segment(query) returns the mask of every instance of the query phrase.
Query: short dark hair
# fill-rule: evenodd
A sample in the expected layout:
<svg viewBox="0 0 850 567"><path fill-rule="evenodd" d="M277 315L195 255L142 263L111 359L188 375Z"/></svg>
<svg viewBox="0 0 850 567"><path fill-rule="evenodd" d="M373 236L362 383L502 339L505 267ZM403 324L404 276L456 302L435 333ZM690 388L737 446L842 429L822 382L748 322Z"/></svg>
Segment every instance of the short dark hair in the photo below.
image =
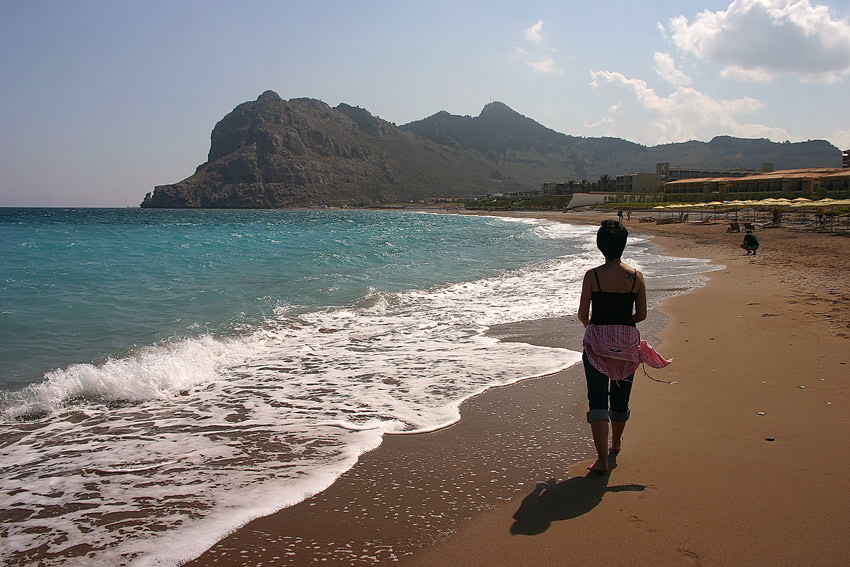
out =
<svg viewBox="0 0 850 567"><path fill-rule="evenodd" d="M597 233L597 247L607 259L617 259L621 257L625 248L628 235L628 231L618 220L608 219L602 222L600 228Z"/></svg>

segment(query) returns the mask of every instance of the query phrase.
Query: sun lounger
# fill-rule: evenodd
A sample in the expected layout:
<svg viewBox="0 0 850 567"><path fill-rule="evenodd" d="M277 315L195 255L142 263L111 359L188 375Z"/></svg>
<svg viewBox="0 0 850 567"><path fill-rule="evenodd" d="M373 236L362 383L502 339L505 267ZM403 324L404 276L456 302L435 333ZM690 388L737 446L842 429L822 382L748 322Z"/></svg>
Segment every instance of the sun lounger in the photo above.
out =
<svg viewBox="0 0 850 567"><path fill-rule="evenodd" d="M799 225L790 227L790 230L796 231L815 232L823 232L823 227L817 223L811 222L803 225ZM764 228L778 228L778 226L772 225L765 225Z"/></svg>

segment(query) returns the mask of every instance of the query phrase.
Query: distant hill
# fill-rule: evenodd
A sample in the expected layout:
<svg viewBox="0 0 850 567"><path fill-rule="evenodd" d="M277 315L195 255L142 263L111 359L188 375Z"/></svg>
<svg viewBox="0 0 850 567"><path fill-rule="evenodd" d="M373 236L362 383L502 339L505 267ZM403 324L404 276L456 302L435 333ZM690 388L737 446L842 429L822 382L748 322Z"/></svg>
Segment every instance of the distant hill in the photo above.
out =
<svg viewBox="0 0 850 567"><path fill-rule="evenodd" d="M487 105L478 117L458 116L441 112L425 119L402 126L406 130L444 145L473 150L500 163L505 168L521 164L535 164L557 171L549 180L585 179L592 181L606 173L613 176L626 173L655 172L655 163L668 162L675 167L709 169L759 168L766 162L773 163L776 169L812 167L841 167L841 151L828 142L822 140L794 143L777 143L764 139L747 139L719 136L708 142L693 141L648 147L618 138L583 138L558 133L514 111L502 103L494 102Z"/></svg>
<svg viewBox="0 0 850 567"><path fill-rule="evenodd" d="M208 159L189 177L178 183L158 186L144 198L143 207L260 208L367 205L416 201L433 197L457 197L503 191L532 190L549 181L594 180L603 174L654 172L656 162L670 162L674 167L715 168L753 168L770 161L778 168L841 166L841 151L823 140L781 145L770 141L719 137L709 142L690 142L647 147L617 138L586 138L570 136L553 131L497 102L486 105L478 117L452 115L445 112L399 127L372 115L367 110L342 103L334 108L316 99L300 98L285 101L272 91L266 91L255 100L238 105L213 128Z"/></svg>

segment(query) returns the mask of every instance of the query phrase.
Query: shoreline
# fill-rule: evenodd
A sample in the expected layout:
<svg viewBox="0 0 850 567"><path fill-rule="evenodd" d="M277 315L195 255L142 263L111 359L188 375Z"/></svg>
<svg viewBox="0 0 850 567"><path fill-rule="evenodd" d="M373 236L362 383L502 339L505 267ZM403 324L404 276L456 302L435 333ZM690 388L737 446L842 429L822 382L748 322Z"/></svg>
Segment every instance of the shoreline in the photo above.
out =
<svg viewBox="0 0 850 567"><path fill-rule="evenodd" d="M606 559L638 565L695 561L726 565L768 560L778 564L837 564L850 549L843 541L843 508L829 494L850 488L849 482L829 473L847 465L848 457L834 450L828 470L807 466L800 458L822 459L823 447L843 447L841 427L847 407L847 293L805 295L811 286L828 291L831 282L846 282L847 268L839 265L833 273L821 273L827 263L780 256L775 247L780 244L800 255L798 243L766 233L758 260L743 257L736 244L740 236L719 233L723 226L641 226L634 220L628 228L649 235L671 255L711 258L728 269L707 274L706 286L666 300L649 319L669 317L659 327L659 351L676 359L664 374L681 383L671 387L639 379L634 397L634 417L626 431L623 452L610 475L589 477L582 467L593 451L584 418L583 373L580 364L558 373L493 389L463 403L461 421L448 428L415 436L387 436L379 449L363 455L357 465L327 490L292 507L246 525L187 565L223 565L295 564L324 559L336 564L507 565L529 562L545 565L601 560L594 543L614 529L621 535L621 546L608 546ZM503 329L503 340L556 344L565 321L543 319ZM529 215L569 222L597 222L604 214L541 214ZM536 487L554 477L560 482L538 498ZM823 253L850 249L845 239ZM576 439L562 439L571 426L581 432ZM793 341L774 330L777 326L794 332ZM762 384L767 367L776 378ZM450 513L460 520L440 523ZM805 317L817 308L820 317Z"/></svg>
<svg viewBox="0 0 850 567"><path fill-rule="evenodd" d="M534 564L554 565L610 562L629 565L748 565L843 565L850 546L843 534L849 522L841 496L850 486L844 471L849 463L842 425L846 424L850 354L848 339L848 297L846 260L850 245L847 238L790 233L783 229L763 232L760 258L745 257L737 245L741 236L699 226L642 227L632 223L637 232L653 234L655 241L671 254L701 256L700 250L727 268L709 274L706 286L666 300L660 308L671 320L660 336L659 350L675 358L668 374L680 383L671 388L639 387L634 393L634 417L626 431L623 450L605 486L574 466L572 478L547 492L487 513L463 526L459 533L407 563L418 567L445 564L492 565ZM503 526L519 511L538 521L534 537L511 535ZM575 484L598 494L592 508L582 508Z"/></svg>

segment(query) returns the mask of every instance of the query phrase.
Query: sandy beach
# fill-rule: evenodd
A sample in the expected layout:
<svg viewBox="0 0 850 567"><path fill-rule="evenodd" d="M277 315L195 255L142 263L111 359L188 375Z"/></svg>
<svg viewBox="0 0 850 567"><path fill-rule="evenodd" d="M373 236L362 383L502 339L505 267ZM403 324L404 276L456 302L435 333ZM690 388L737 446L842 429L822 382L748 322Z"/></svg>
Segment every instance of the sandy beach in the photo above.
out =
<svg viewBox="0 0 850 567"><path fill-rule="evenodd" d="M622 565L846 565L850 542L844 533L850 524L845 494L850 490L850 454L843 427L850 423L850 271L848 265L850 238L781 228L759 230L760 254L749 257L738 247L743 235L725 233L726 224L649 224L632 219L628 226L635 233L648 234L671 255L706 258L725 268L711 273L704 288L666 300L640 328L674 364L653 374L677 385L653 383L638 373L622 450L608 475L589 474L585 468L593 459L584 396L563 394L569 389L584 393L581 367L489 391L463 404L461 422L437 433L389 437L324 492L269 517L256 519L187 565L363 565L393 563L412 566L617 564ZM569 318L508 325L492 331L500 338L579 350L577 321ZM567 222L599 222L601 213L555 213L545 216ZM565 432L579 431L584 452L565 452Z"/></svg>

